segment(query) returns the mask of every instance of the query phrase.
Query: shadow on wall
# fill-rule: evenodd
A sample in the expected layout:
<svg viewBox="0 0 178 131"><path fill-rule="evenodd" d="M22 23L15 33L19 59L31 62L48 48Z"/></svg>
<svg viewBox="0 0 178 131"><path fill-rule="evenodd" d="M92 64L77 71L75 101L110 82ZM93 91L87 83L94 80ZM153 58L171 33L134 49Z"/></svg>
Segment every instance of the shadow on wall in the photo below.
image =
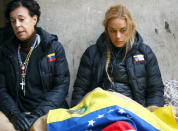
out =
<svg viewBox="0 0 178 131"><path fill-rule="evenodd" d="M0 0L0 47L2 45L4 41L6 41L12 34L13 36L13 32L10 26L10 25L6 20L4 15L6 7L7 7L7 4L12 0Z"/></svg>
<svg viewBox="0 0 178 131"><path fill-rule="evenodd" d="M0 28L4 27L6 24L6 20L4 16L5 8L6 10L7 4L12 0L0 0Z"/></svg>

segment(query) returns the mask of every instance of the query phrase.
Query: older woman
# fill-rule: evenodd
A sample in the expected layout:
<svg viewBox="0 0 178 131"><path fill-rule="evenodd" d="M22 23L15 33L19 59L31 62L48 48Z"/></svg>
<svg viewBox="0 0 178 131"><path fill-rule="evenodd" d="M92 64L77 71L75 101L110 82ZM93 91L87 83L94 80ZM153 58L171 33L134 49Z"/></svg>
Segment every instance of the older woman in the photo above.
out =
<svg viewBox="0 0 178 131"><path fill-rule="evenodd" d="M111 7L107 10L103 24L105 28L105 32L101 34L95 45L90 46L84 53L81 59L80 65L78 71L77 77L74 85L74 89L72 99L72 106L76 105L82 98L85 94L97 87L100 87L106 90L111 90L122 94L129 97L142 105L146 107L155 107L164 105L163 92L163 84L157 60L155 55L149 46L144 44L142 38L135 28L135 24L128 10L124 6L120 5L116 5Z"/></svg>
<svg viewBox="0 0 178 131"><path fill-rule="evenodd" d="M44 115L51 109L62 107L67 107L67 103L65 101L68 91L70 80L69 71L67 62L63 46L57 40L57 36L50 34L41 28L37 28L36 26L40 16L40 7L38 3L34 0L12 0L8 5L6 12L6 17L10 22L14 33L14 37L10 38L7 42L3 44L0 57L1 57L0 68L0 109L7 117L14 126L16 130L25 131L29 130L33 123L40 117Z"/></svg>

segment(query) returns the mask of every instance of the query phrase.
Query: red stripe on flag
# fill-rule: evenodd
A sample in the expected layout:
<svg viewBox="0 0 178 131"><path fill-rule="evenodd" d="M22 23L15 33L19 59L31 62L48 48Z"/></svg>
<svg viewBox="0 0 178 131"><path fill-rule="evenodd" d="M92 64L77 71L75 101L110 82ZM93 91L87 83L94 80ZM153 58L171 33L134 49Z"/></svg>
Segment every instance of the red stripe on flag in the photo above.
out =
<svg viewBox="0 0 178 131"><path fill-rule="evenodd" d="M115 122L104 128L102 131L123 131L130 130L135 131L135 129L128 123L124 121L119 121Z"/></svg>
<svg viewBox="0 0 178 131"><path fill-rule="evenodd" d="M56 58L51 58L53 59L49 59L48 62L51 62L56 60Z"/></svg>

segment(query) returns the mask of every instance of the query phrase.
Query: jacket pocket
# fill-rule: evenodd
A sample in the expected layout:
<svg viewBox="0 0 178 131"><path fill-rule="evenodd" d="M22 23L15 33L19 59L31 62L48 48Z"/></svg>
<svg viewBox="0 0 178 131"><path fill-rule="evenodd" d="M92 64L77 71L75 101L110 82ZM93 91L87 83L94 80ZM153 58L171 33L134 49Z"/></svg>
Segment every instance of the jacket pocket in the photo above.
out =
<svg viewBox="0 0 178 131"><path fill-rule="evenodd" d="M42 72L42 76L43 88L45 91L50 89L52 86L52 79L53 77L51 72Z"/></svg>
<svg viewBox="0 0 178 131"><path fill-rule="evenodd" d="M143 61L138 61L140 62L134 62L135 72L136 77L145 77L146 76L146 72L145 63L147 62Z"/></svg>
<svg viewBox="0 0 178 131"><path fill-rule="evenodd" d="M43 58L40 64L40 71L42 84L42 88L45 90L48 90L52 87L53 83L52 85L53 80L53 76L54 64L56 63L52 62L48 62L47 60L47 56L44 60Z"/></svg>

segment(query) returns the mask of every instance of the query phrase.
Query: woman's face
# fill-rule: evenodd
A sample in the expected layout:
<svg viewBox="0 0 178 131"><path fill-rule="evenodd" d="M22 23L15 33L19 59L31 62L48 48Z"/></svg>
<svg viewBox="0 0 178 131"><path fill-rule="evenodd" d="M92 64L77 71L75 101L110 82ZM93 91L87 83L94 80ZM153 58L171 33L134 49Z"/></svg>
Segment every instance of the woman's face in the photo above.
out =
<svg viewBox="0 0 178 131"><path fill-rule="evenodd" d="M109 19L107 30L110 38L114 46L120 48L122 47L127 43L128 39L128 31L127 27L126 20L121 18L114 18L110 20Z"/></svg>
<svg viewBox="0 0 178 131"><path fill-rule="evenodd" d="M11 12L10 13L10 17L11 25L16 36L19 40L26 40L31 36L35 29L34 27L35 27L37 21L37 17L35 14L32 18L30 15L28 9L22 6L21 6L17 8Z"/></svg>

